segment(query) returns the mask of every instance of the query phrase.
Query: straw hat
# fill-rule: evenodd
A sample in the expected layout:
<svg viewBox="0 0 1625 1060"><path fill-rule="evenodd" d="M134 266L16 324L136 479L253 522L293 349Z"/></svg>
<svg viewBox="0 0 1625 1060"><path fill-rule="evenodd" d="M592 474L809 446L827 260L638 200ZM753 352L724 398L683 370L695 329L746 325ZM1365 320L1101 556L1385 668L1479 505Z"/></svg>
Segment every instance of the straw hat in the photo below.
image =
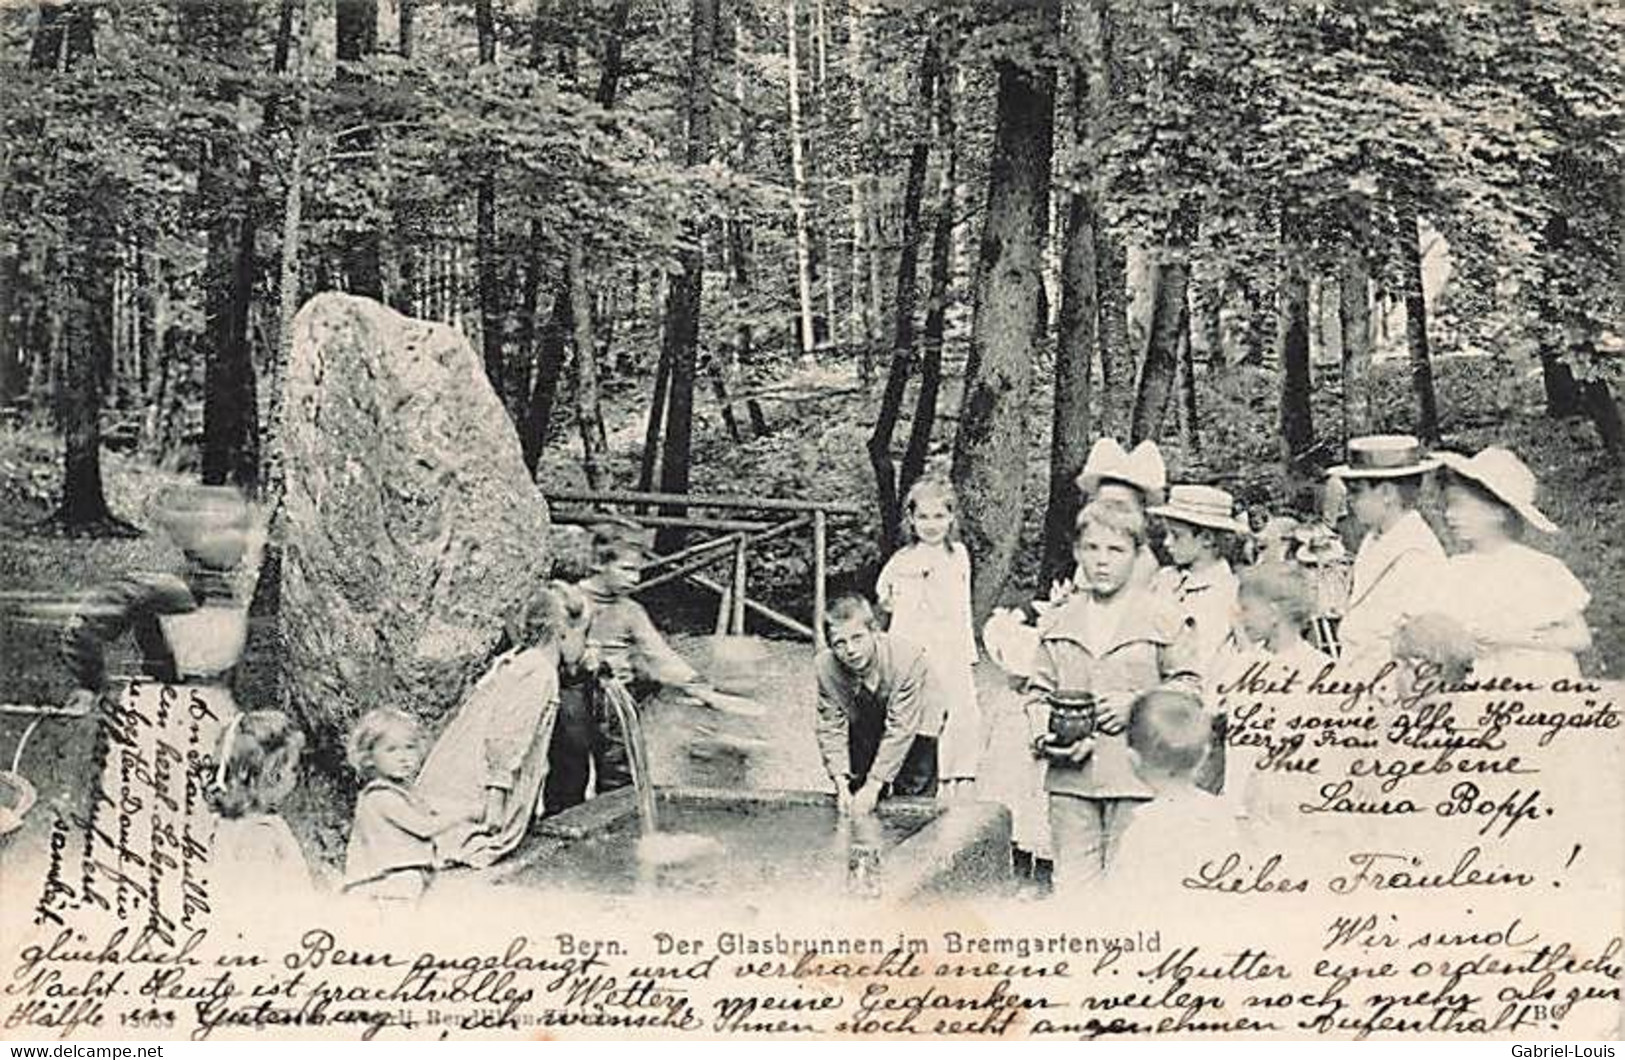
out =
<svg viewBox="0 0 1625 1060"><path fill-rule="evenodd" d="M1376 435L1350 439L1347 446L1348 463L1328 469L1327 474L1345 479L1380 478L1397 478L1418 476L1437 469L1441 463L1426 455L1418 439L1409 435Z"/></svg>
<svg viewBox="0 0 1625 1060"><path fill-rule="evenodd" d="M1234 498L1229 492L1215 487L1199 485L1174 485L1167 504L1150 508L1149 512L1167 519L1239 534L1249 533L1249 528L1234 515Z"/></svg>
<svg viewBox="0 0 1625 1060"><path fill-rule="evenodd" d="M1115 438L1099 438L1092 446L1084 467L1076 480L1081 493L1093 495L1104 479L1123 482L1140 489L1152 503L1160 502L1167 487L1166 467L1160 451L1153 441L1142 441L1130 454Z"/></svg>
<svg viewBox="0 0 1625 1060"><path fill-rule="evenodd" d="M1557 533L1561 529L1535 506L1537 479L1533 472L1510 450L1492 446L1482 450L1471 458L1452 452L1437 453L1438 460L1453 473L1474 482L1510 508L1529 524L1546 533Z"/></svg>

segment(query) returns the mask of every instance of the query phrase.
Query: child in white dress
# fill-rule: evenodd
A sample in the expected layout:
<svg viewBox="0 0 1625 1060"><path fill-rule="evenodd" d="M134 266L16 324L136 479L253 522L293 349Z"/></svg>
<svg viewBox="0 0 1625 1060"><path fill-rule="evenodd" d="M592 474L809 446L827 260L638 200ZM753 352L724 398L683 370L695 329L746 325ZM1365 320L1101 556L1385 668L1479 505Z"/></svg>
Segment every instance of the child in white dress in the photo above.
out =
<svg viewBox="0 0 1625 1060"><path fill-rule="evenodd" d="M1224 793L1237 816L1262 824L1288 826L1298 819L1293 807L1312 796L1322 779L1281 771L1261 772L1270 744L1290 738L1290 722L1303 708L1314 709L1315 698L1300 691L1335 664L1333 658L1307 641L1304 635L1315 613L1316 595L1301 569L1290 563L1273 561L1242 569L1238 591L1238 645L1226 653L1211 686L1216 711L1227 718ZM1269 689L1290 689L1286 694Z"/></svg>
<svg viewBox="0 0 1625 1060"><path fill-rule="evenodd" d="M284 904L306 901L313 892L311 871L301 848L278 809L298 784L299 760L306 741L304 735L285 714L277 711L254 711L238 715L222 733L216 776L208 798L219 816L210 857L209 891L212 911L234 925L263 915L267 897Z"/></svg>
<svg viewBox="0 0 1625 1060"><path fill-rule="evenodd" d="M877 596L881 609L891 614L888 630L924 648L935 688L943 698L943 728L938 745L940 793L946 799L967 797L974 782L984 744L972 668L977 656L971 613L971 563L967 549L957 538L956 496L950 484L937 479L922 479L911 488L906 499L906 527L911 541L889 559L877 580Z"/></svg>

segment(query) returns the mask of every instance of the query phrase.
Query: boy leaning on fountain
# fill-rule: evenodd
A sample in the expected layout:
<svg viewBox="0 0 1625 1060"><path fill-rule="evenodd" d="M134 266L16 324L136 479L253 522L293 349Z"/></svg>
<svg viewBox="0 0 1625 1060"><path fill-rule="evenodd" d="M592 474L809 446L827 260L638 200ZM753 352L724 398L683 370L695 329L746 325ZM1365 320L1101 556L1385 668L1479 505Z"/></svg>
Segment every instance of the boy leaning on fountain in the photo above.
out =
<svg viewBox="0 0 1625 1060"><path fill-rule="evenodd" d="M933 691L924 648L877 629L872 605L859 595L837 597L830 605L825 621L829 647L814 659L818 688L816 736L826 770L835 783L839 808L860 815L869 813L883 794L933 796L937 786L937 737L942 725L941 700Z"/></svg>

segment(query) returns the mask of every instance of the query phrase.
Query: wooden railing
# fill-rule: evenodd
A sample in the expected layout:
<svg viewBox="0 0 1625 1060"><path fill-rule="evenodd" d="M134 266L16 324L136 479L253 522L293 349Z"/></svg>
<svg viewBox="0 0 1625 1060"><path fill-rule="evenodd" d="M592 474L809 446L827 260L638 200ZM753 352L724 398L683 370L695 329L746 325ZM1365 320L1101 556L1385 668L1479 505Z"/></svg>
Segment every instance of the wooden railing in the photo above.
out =
<svg viewBox="0 0 1625 1060"><path fill-rule="evenodd" d="M717 632L743 634L748 611L823 648L826 599L828 528L831 517L860 517L863 510L857 505L845 502L722 495L694 495L633 491L557 490L547 495L555 522L586 526L612 519L652 527L680 527L714 536L670 554L650 553L637 593L681 579L718 594ZM773 540L811 529L813 606L810 625L748 596L750 550ZM646 513L647 507L721 509L729 516L720 518ZM730 565L727 582L719 582L701 572L726 562ZM756 518L733 518L739 513L760 515Z"/></svg>

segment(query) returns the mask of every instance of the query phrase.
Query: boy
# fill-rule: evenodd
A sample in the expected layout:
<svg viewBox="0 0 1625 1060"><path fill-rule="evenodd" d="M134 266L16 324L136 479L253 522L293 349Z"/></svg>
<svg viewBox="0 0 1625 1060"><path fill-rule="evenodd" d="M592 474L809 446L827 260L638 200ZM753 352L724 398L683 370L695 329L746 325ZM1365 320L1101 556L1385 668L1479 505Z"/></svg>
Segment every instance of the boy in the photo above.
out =
<svg viewBox="0 0 1625 1060"><path fill-rule="evenodd" d="M1240 853L1239 834L1232 807L1197 786L1196 777L1212 743L1213 723L1196 697L1180 692L1156 689L1141 696L1134 705L1129 730L1129 744L1135 756L1138 773L1155 795L1150 802L1136 807L1121 840L1110 874L1115 887L1179 891L1181 879L1194 876L1205 862L1219 863L1232 853Z"/></svg>
<svg viewBox="0 0 1625 1060"><path fill-rule="evenodd" d="M671 687L711 705L716 694L702 677L667 643L644 607L630 596L640 581L643 555L642 547L618 526L595 528L592 548L594 573L578 584L594 608L587 635L590 656L610 676L633 689L650 692L649 686ZM585 799L589 761L596 775L595 790L600 794L626 786L631 782L624 737L601 698L591 671L561 675L560 707L549 752L549 771L544 792L545 813L550 815L579 804Z"/></svg>
<svg viewBox="0 0 1625 1060"><path fill-rule="evenodd" d="M1093 501L1079 513L1074 551L1081 589L1056 610L1043 633L1034 668L1026 687L1026 706L1034 755L1048 759L1046 777L1056 890L1076 890L1097 880L1110 864L1130 806L1153 795L1133 769L1125 739L1132 704L1140 694L1162 686L1197 692L1194 632L1167 599L1135 584L1131 576L1147 530L1142 514L1122 507ZM1058 746L1049 733L1050 696L1059 691L1092 693L1099 711L1095 735L1075 743Z"/></svg>
<svg viewBox="0 0 1625 1060"><path fill-rule="evenodd" d="M933 796L937 786L936 742L943 718L922 647L878 630L872 607L864 597L850 595L833 600L826 615L827 648L814 659L818 688L816 737L826 770L835 784L839 809L860 816L871 812L882 795Z"/></svg>

